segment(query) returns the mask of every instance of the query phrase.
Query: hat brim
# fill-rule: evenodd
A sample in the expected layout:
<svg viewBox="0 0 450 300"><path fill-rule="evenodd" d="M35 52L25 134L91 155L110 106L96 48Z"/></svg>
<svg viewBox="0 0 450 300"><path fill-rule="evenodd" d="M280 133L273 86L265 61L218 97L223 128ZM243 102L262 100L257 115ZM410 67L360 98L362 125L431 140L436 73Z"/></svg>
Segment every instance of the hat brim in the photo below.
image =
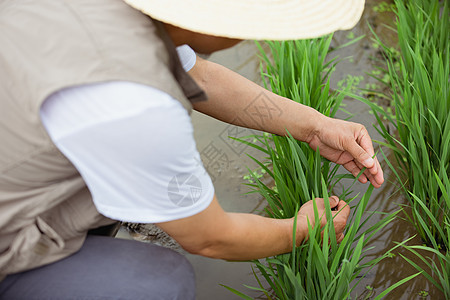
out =
<svg viewBox="0 0 450 300"><path fill-rule="evenodd" d="M364 7L364 0L188 0L181 1L173 0L123 0L130 5L155 19L189 30L210 35L242 39L267 40L282 40L314 38L339 30L347 30L356 25L362 14Z"/></svg>

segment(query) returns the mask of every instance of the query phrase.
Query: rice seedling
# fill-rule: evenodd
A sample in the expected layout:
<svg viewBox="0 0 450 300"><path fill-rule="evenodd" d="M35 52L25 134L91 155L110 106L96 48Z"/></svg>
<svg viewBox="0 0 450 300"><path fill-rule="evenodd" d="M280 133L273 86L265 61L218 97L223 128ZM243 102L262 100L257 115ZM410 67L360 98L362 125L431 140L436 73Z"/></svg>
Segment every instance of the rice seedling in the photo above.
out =
<svg viewBox="0 0 450 300"><path fill-rule="evenodd" d="M410 251L432 271L423 270L414 260L403 257L419 271L438 289L444 293L446 299L450 299L450 133L450 16L449 1L430 0L405 1L395 0L400 56L387 46L376 36L377 43L384 50L389 78L388 84L392 90L392 101L395 111L394 117L376 105L365 100L361 99L370 105L377 118L378 130L387 142L379 142L394 151L397 167L384 157L400 182L411 207L411 213L406 216L415 226L421 239L428 245L404 246ZM382 118L387 119L396 129L396 135L392 136L388 129L389 125L382 122ZM423 255L423 250L434 255L434 259Z"/></svg>
<svg viewBox="0 0 450 300"><path fill-rule="evenodd" d="M394 117L376 105L360 98L371 106L377 118L378 130L385 140L381 144L391 149L395 155L397 168L387 161L401 183L412 210L408 217L415 226L423 241L436 249L449 249L450 197L450 57L450 36L449 5L447 1L441 3L437 0L429 1L396 1L397 28L401 53L400 58L377 37L377 41L384 50L387 63L387 70L390 80L389 84L392 90L392 101L395 111ZM389 131L389 126L381 120L386 119L396 128L396 135L392 136Z"/></svg>
<svg viewBox="0 0 450 300"><path fill-rule="evenodd" d="M259 287L249 287L265 294L268 299L347 299L364 276L375 264L387 256L392 249L384 255L368 261L366 257L370 239L396 216L397 212L389 215L369 228L365 228L367 220L365 212L373 187L369 187L366 193L356 202L356 197L349 199L350 188L344 189L339 197L349 203L357 202L346 227L344 240L338 245L333 225L330 220L322 229L319 225L308 227L309 238L298 247L293 246L293 252L254 262L263 279L270 288L266 289L255 271ZM320 156L319 151L315 151L306 144L296 140L287 132L287 136L265 135L252 137L256 142L241 141L267 154L267 161L260 161L251 157L265 173L273 179L274 186L265 185L259 175L249 171L253 182L247 184L267 199L266 213L273 218L290 218L296 216L301 205L316 197L325 198L327 219L331 220L331 210L328 200L330 192L341 179L354 176L337 174L338 167ZM263 75L274 92L298 102L311 106L327 116L335 116L345 94L331 91L328 76L336 64L336 59L326 62L331 36L317 39L283 42L269 42L272 58L261 51L267 68ZM420 273L418 273L390 287L386 293ZM234 289L227 287L232 292L246 299L251 298ZM315 206L315 220L320 219Z"/></svg>
<svg viewBox="0 0 450 300"><path fill-rule="evenodd" d="M427 266L429 270L432 270L432 274L422 268L413 260L409 259L402 255L403 258L407 261L420 272L439 290L443 293L446 300L450 299L450 251L447 250L445 254L441 251L434 248L421 245L417 245L413 246L403 246L410 251L421 261ZM426 251L434 257L426 256L417 250ZM447 222L446 227L450 226Z"/></svg>
<svg viewBox="0 0 450 300"><path fill-rule="evenodd" d="M330 221L322 228L316 226L308 228L309 236L308 241L298 247L294 247L291 253L286 254L254 262L262 277L270 288L266 290L255 272L255 276L259 283L259 287L248 287L263 292L268 299L348 299L358 284L371 269L374 265L389 255L395 248L391 249L381 256L367 261L366 254L371 248L367 246L373 236L392 220L397 213L391 214L368 228L363 227L372 214L366 217L364 213L374 187L370 186L367 191L356 204L345 231L345 238L339 245L336 241L334 227ZM273 172L261 163L276 183L276 190L268 187L254 175L255 187L266 199L268 203L267 213L273 218L286 218L295 216L298 211L300 202L319 197L325 198L327 218L331 220L331 211L328 201L328 187L322 174L323 169L316 163L321 160L318 152L311 154L309 161L295 139L290 136L285 138L291 146L289 155L279 154L276 149L276 145L272 150L269 139L264 140L264 146L269 152L270 158L273 163ZM250 299L241 293L229 288L232 291L246 299ZM395 285L385 291L388 292L396 287ZM408 281L411 277L403 280L399 284ZM316 210L316 220L320 219Z"/></svg>

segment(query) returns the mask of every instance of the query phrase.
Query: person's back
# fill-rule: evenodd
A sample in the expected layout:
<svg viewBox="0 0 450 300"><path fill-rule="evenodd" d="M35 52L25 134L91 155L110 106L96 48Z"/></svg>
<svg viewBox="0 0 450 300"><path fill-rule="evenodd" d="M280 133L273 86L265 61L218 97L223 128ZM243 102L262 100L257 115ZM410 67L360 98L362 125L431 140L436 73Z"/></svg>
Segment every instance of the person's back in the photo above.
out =
<svg viewBox="0 0 450 300"><path fill-rule="evenodd" d="M151 19L120 1L99 0L94 2L86 0L66 1L53 0L37 1L7 0L0 3L0 43L2 47L0 55L0 115L0 134L2 141L0 154L0 275L21 271L60 259L71 254L80 248L88 230L115 222L100 215L93 204L89 190L75 167L55 146L42 124L39 115L39 110L45 99L57 91L68 87L114 80L126 80L154 86L171 94L189 108L189 104L169 68L169 57L166 53L166 47L159 37Z"/></svg>

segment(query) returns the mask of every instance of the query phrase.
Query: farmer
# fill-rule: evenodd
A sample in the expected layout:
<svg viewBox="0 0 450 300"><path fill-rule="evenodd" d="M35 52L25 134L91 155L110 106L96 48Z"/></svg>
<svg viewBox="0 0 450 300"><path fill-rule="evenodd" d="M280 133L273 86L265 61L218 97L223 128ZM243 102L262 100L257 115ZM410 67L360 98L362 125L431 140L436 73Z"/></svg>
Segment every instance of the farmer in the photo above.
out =
<svg viewBox="0 0 450 300"><path fill-rule="evenodd" d="M195 144L189 114L192 108L221 120L281 135L289 131L296 139L306 142L328 159L342 165L354 175L367 168L359 180L379 187L383 182L382 170L374 155L371 139L362 125L325 117L313 109L276 95L221 66L196 57L195 53L209 53L230 47L244 39L293 39L317 37L340 29L349 29L359 20L365 0L282 1L204 0L125 0L46 0L42 1L4 0L0 2L0 173L0 291L1 299L193 299L195 292L192 268L184 257L162 247L97 235L106 232L118 221L156 224L172 236L189 252L209 257L236 260L260 258L287 252L292 248L293 219L276 220L250 214L224 212L217 201L212 183L201 162ZM281 115L261 124L252 120L243 110L262 92L282 110ZM341 240L349 212L348 205L331 196L337 240ZM306 238L308 220L314 222L312 201L300 208L296 230L298 244ZM316 199L319 212L324 212L324 199Z"/></svg>

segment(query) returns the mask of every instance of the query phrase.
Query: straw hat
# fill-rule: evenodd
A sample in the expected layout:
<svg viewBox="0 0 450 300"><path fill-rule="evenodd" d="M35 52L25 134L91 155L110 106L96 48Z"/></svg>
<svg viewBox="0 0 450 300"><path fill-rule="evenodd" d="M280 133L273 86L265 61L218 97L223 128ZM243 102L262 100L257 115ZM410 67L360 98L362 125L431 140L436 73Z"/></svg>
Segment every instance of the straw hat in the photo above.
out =
<svg viewBox="0 0 450 300"><path fill-rule="evenodd" d="M364 6L364 0L124 0L129 5L156 19L188 30L211 35L241 39L272 40L280 40L310 38L321 36L337 30L351 29L360 19Z"/></svg>

